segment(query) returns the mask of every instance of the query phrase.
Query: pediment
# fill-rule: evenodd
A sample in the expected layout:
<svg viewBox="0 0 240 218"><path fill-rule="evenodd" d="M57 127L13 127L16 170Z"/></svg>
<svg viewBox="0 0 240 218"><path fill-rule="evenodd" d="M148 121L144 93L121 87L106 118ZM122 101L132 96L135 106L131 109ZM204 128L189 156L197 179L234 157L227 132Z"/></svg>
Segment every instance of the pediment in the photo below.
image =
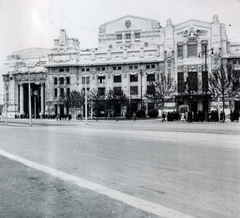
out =
<svg viewBox="0 0 240 218"><path fill-rule="evenodd" d="M186 38L189 40L195 40L200 37L202 36L206 36L210 30L211 28L211 24L209 23L204 22L195 20L189 20L189 21L179 24L174 27L174 31L176 35L180 38Z"/></svg>
<svg viewBox="0 0 240 218"><path fill-rule="evenodd" d="M155 28L158 23L158 21L156 20L140 17L129 15L125 15L127 16L121 17L119 18L109 22L102 24L99 29L99 33L112 34L116 33L116 32L135 31L151 31Z"/></svg>

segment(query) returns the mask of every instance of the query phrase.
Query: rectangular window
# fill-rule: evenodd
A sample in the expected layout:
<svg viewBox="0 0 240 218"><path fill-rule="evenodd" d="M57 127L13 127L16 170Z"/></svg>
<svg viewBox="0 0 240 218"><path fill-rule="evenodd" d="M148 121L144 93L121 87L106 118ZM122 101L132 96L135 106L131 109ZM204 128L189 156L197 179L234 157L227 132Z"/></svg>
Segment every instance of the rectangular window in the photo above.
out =
<svg viewBox="0 0 240 218"><path fill-rule="evenodd" d="M202 74L202 88L203 92L206 92L208 89L208 71L203 71Z"/></svg>
<svg viewBox="0 0 240 218"><path fill-rule="evenodd" d="M86 71L90 71L90 69L88 68L86 68Z"/></svg>
<svg viewBox="0 0 240 218"><path fill-rule="evenodd" d="M178 92L184 92L184 79L183 72L178 72Z"/></svg>
<svg viewBox="0 0 240 218"><path fill-rule="evenodd" d="M138 69L138 66L136 65L135 64L134 69Z"/></svg>
<svg viewBox="0 0 240 218"><path fill-rule="evenodd" d="M178 57L183 57L183 45L178 45L177 50L178 48Z"/></svg>
<svg viewBox="0 0 240 218"><path fill-rule="evenodd" d="M155 68L155 65L151 65L151 68Z"/></svg>
<svg viewBox="0 0 240 218"><path fill-rule="evenodd" d="M81 71L84 72L85 72L85 68L82 68Z"/></svg>
<svg viewBox="0 0 240 218"><path fill-rule="evenodd" d="M56 99L58 92L56 88L55 87L54 92L54 96Z"/></svg>
<svg viewBox="0 0 240 218"><path fill-rule="evenodd" d="M116 66L115 67L114 65L113 70L116 70Z"/></svg>
<svg viewBox="0 0 240 218"><path fill-rule="evenodd" d="M139 39L140 37L140 33L135 33L134 36L135 34L135 39Z"/></svg>
<svg viewBox="0 0 240 218"><path fill-rule="evenodd" d="M105 71L105 67L102 67L102 71Z"/></svg>
<svg viewBox="0 0 240 218"><path fill-rule="evenodd" d="M67 96L70 96L70 88L67 88Z"/></svg>
<svg viewBox="0 0 240 218"><path fill-rule="evenodd" d="M114 76L114 83L121 83L121 76Z"/></svg>
<svg viewBox="0 0 240 218"><path fill-rule="evenodd" d="M197 72L188 72L188 85L191 89L193 91L198 91L198 79Z"/></svg>
<svg viewBox="0 0 240 218"><path fill-rule="evenodd" d="M121 87L114 87L113 89L114 91L115 96L116 95L120 95L121 93Z"/></svg>
<svg viewBox="0 0 240 218"><path fill-rule="evenodd" d="M205 54L207 54L207 49L208 41L206 40L202 40L201 43L201 57L205 57Z"/></svg>
<svg viewBox="0 0 240 218"><path fill-rule="evenodd" d="M64 72L64 69L60 68L62 69L59 69L59 72Z"/></svg>
<svg viewBox="0 0 240 218"><path fill-rule="evenodd" d="M54 78L54 84L57 85L57 78Z"/></svg>
<svg viewBox="0 0 240 218"><path fill-rule="evenodd" d="M117 34L117 40L122 40L122 34Z"/></svg>
<svg viewBox="0 0 240 218"><path fill-rule="evenodd" d="M100 71L102 69L99 67L97 67L97 71Z"/></svg>
<svg viewBox="0 0 240 218"><path fill-rule="evenodd" d="M66 80L67 84L70 84L70 77L66 77Z"/></svg>
<svg viewBox="0 0 240 218"><path fill-rule="evenodd" d="M105 76L98 76L98 83L105 83Z"/></svg>
<svg viewBox="0 0 240 218"><path fill-rule="evenodd" d="M64 84L64 78L62 77L60 77L60 85Z"/></svg>
<svg viewBox="0 0 240 218"><path fill-rule="evenodd" d="M155 95L155 87L150 85L151 86L147 86L147 94L154 95Z"/></svg>
<svg viewBox="0 0 240 218"><path fill-rule="evenodd" d="M66 68L66 72L69 72L69 68Z"/></svg>
<svg viewBox="0 0 240 218"><path fill-rule="evenodd" d="M82 91L85 92L85 88L82 88ZM89 92L90 88L87 88L87 92Z"/></svg>
<svg viewBox="0 0 240 218"><path fill-rule="evenodd" d="M130 91L131 95L137 95L138 93L138 86L130 86Z"/></svg>
<svg viewBox="0 0 240 218"><path fill-rule="evenodd" d="M131 39L131 34L130 33L126 33L125 37L127 38L125 39Z"/></svg>
<svg viewBox="0 0 240 218"><path fill-rule="evenodd" d="M192 42L188 44L188 57L197 57L197 43Z"/></svg>
<svg viewBox="0 0 240 218"><path fill-rule="evenodd" d="M64 89L62 87L60 90L60 96L63 97L64 95Z"/></svg>
<svg viewBox="0 0 240 218"><path fill-rule="evenodd" d="M98 89L98 94L101 96L105 95L105 88L101 88L103 87L99 88Z"/></svg>
<svg viewBox="0 0 240 218"><path fill-rule="evenodd" d="M133 68L133 66L129 66L129 69L132 70Z"/></svg>
<svg viewBox="0 0 240 218"><path fill-rule="evenodd" d="M146 65L146 69L150 69L150 65Z"/></svg>
<svg viewBox="0 0 240 218"><path fill-rule="evenodd" d="M147 77L147 81L155 81L155 74L148 74Z"/></svg>
<svg viewBox="0 0 240 218"><path fill-rule="evenodd" d="M136 74L134 75L130 75L130 82L137 82L138 80L138 75Z"/></svg>
<svg viewBox="0 0 240 218"><path fill-rule="evenodd" d="M120 66L118 66L118 70L121 70L123 68Z"/></svg>
<svg viewBox="0 0 240 218"><path fill-rule="evenodd" d="M202 51L201 54L202 57L205 57L205 55L207 52L207 45L206 44L202 44L201 48L202 46L201 51Z"/></svg>
<svg viewBox="0 0 240 218"><path fill-rule="evenodd" d="M85 84L85 77L82 77L82 84ZM89 84L89 77L86 77L86 84Z"/></svg>

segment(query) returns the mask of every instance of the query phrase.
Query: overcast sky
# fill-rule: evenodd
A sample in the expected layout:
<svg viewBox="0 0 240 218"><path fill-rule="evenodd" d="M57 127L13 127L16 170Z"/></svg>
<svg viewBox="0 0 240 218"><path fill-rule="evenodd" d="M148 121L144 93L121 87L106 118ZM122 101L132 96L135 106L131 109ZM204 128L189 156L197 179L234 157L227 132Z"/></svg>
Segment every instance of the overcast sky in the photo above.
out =
<svg viewBox="0 0 240 218"><path fill-rule="evenodd" d="M211 22L213 14L217 14L221 23L225 23L227 27L227 33L229 41L240 41L240 21L239 17L240 11L240 0L121 0L117 1L111 0L0 0L0 70L2 67L6 56L10 54L14 51L31 47L37 47L52 48L54 39L59 37L59 29L66 29L68 37L77 37L80 41L80 48L88 48L97 47L98 41L98 29L101 24L129 14L158 20L162 26L165 26L167 18L171 18L173 25L192 19Z"/></svg>

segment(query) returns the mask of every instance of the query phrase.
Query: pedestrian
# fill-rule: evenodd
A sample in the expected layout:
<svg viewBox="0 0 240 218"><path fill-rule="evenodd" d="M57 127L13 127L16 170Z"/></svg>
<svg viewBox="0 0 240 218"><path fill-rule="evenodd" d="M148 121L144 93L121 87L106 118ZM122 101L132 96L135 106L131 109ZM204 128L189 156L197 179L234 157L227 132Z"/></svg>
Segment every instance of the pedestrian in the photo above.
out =
<svg viewBox="0 0 240 218"><path fill-rule="evenodd" d="M221 111L220 116L220 122L224 123L225 121L225 112Z"/></svg>
<svg viewBox="0 0 240 218"><path fill-rule="evenodd" d="M136 117L136 113L133 113L133 118L135 123Z"/></svg>
<svg viewBox="0 0 240 218"><path fill-rule="evenodd" d="M163 111L162 118L162 122L166 122L166 115Z"/></svg>
<svg viewBox="0 0 240 218"><path fill-rule="evenodd" d="M180 121L185 122L185 114L182 112L180 116Z"/></svg>

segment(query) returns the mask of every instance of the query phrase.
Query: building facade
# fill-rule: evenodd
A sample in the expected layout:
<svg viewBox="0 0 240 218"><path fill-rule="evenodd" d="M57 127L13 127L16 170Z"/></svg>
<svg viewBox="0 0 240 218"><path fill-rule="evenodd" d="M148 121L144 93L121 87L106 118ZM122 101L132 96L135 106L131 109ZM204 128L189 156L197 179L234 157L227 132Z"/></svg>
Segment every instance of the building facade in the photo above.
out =
<svg viewBox="0 0 240 218"><path fill-rule="evenodd" d="M145 97L152 80L158 80L161 74L176 81L178 88L174 100L164 104L164 110L179 110L179 106L188 105L189 101L181 92L181 86L189 77L193 83L191 97L191 110L195 111L202 110L209 110L217 105L204 90L204 80L213 69L218 67L231 59L237 72L240 68L240 43L230 43L227 37L225 24L219 22L218 16L214 15L212 21L206 22L191 20L173 26L171 19L167 20L165 26L161 26L157 20L150 19L127 15L113 21L102 24L99 28L98 38L99 42L97 48L81 50L78 38L69 38L65 29L60 30L60 37L54 40L54 45L52 49L34 48L18 51L7 57L3 74L5 97L7 104L8 117L25 116L29 115L29 95L31 99L32 114L36 116L49 113L58 114L68 114L67 108L61 103L60 98L64 93L69 93L73 90L91 90L95 89L103 95L111 89L118 91L122 90L130 100L134 100L136 109L140 108L142 103L147 110L160 107ZM228 100L227 109L240 109L239 98ZM126 109L122 106L119 110L119 115L124 115ZM29 83L30 84L30 96L29 94Z"/></svg>

